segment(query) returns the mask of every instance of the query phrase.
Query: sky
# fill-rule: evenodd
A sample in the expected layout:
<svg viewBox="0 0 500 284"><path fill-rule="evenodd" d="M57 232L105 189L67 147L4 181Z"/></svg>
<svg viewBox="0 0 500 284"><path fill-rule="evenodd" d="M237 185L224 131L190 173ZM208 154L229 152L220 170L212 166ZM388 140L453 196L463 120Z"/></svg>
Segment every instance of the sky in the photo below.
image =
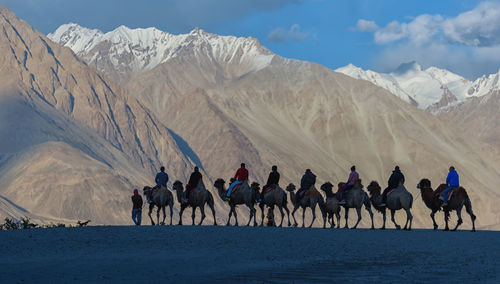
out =
<svg viewBox="0 0 500 284"><path fill-rule="evenodd" d="M88 28L96 28L104 32L110 31L121 25L136 28L154 27L174 34L187 33L196 27L212 33L257 38L264 46L284 57L315 62L334 69L351 63L362 68L382 72L389 72L405 62L416 61L425 68L432 66L444 68L470 79L474 79L485 74L496 73L500 67L500 0L483 1L473 0L423 0L419 1L405 0L140 0L0 0L0 5L10 9L37 29L46 34L52 32L60 25L72 22Z"/></svg>

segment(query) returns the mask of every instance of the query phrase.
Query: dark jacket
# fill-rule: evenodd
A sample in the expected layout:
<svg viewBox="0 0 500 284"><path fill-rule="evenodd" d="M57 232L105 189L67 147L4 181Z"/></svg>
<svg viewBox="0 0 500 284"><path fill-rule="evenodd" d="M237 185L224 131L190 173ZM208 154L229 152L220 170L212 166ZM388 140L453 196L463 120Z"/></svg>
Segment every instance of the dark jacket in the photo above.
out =
<svg viewBox="0 0 500 284"><path fill-rule="evenodd" d="M316 180L316 176L311 172L306 172L303 176L301 180L301 189L305 190L308 189L315 184Z"/></svg>
<svg viewBox="0 0 500 284"><path fill-rule="evenodd" d="M161 186L161 185L166 187L169 179L168 174L164 172L160 172L156 175L155 180L156 184Z"/></svg>
<svg viewBox="0 0 500 284"><path fill-rule="evenodd" d="M189 179L188 184L190 188L195 188L198 184L202 178L202 174L199 172L196 171L191 174Z"/></svg>
<svg viewBox="0 0 500 284"><path fill-rule="evenodd" d="M273 185L277 185L279 184L280 176L279 172L275 171L272 171L269 175L266 185L267 186Z"/></svg>
<svg viewBox="0 0 500 284"><path fill-rule="evenodd" d="M139 195L134 195L131 197L133 204L133 209L142 209L143 203L142 197Z"/></svg>
<svg viewBox="0 0 500 284"><path fill-rule="evenodd" d="M399 170L394 170L391 175L388 181L388 187L391 188L396 188L398 187L400 182L404 184L405 178L401 171Z"/></svg>

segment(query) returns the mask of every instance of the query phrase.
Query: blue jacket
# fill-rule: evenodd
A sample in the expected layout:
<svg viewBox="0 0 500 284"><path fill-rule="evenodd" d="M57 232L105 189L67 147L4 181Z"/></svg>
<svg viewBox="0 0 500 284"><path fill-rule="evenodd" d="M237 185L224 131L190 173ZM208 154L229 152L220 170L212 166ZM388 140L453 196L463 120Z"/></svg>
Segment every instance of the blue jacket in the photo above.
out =
<svg viewBox="0 0 500 284"><path fill-rule="evenodd" d="M458 187L459 185L459 178L458 173L454 170L453 170L449 172L447 177L446 180L446 184L450 186Z"/></svg>
<svg viewBox="0 0 500 284"><path fill-rule="evenodd" d="M168 177L167 173L163 172L160 172L156 175L155 180L155 181L157 185L161 185L166 186L169 178Z"/></svg>

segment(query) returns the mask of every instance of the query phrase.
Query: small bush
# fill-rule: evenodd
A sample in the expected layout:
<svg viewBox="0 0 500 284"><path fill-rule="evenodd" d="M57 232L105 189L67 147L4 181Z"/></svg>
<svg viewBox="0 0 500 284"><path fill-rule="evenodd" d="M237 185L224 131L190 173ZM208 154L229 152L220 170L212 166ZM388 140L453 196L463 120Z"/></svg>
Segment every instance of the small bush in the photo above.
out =
<svg viewBox="0 0 500 284"><path fill-rule="evenodd" d="M22 229L30 229L39 227L39 225L31 222L30 218L28 217L23 217L25 218L21 218L21 224L20 224Z"/></svg>
<svg viewBox="0 0 500 284"><path fill-rule="evenodd" d="M20 225L14 220L7 218L5 218L4 223L2 226L2 229L5 230L11 230L20 229Z"/></svg>
<svg viewBox="0 0 500 284"><path fill-rule="evenodd" d="M88 221L85 221L81 222L83 221L78 221L77 223L77 227L84 227L88 225L91 221L92 220L86 220Z"/></svg>

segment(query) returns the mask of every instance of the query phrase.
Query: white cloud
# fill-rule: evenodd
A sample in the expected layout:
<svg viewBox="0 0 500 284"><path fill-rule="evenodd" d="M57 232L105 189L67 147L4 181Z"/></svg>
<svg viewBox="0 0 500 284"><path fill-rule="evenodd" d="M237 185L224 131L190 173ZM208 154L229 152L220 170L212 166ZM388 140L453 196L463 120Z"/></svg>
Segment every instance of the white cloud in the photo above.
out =
<svg viewBox="0 0 500 284"><path fill-rule="evenodd" d="M304 40L310 35L306 32L302 31L299 25L298 24L294 24L287 30L286 30L282 28L277 28L273 30L269 33L267 37L269 41L276 42L281 42L292 41L299 42Z"/></svg>
<svg viewBox="0 0 500 284"><path fill-rule="evenodd" d="M360 19L357 21L356 28L351 29L355 31L366 32L373 32L379 29L378 25L373 21L366 20L362 19Z"/></svg>
<svg viewBox="0 0 500 284"><path fill-rule="evenodd" d="M425 14L417 16L409 22L405 23L401 23L397 21L393 21L381 28L372 28L379 26L374 22L370 22L369 25L374 33L374 39L377 44L386 44L399 41L407 40L415 44L420 45L424 44L430 41L443 40L453 43L471 46L490 46L500 44L500 3L496 2L482 2L473 10L460 14L453 18L446 18L440 15L431 15ZM369 31L362 28L369 22L361 19L358 23L357 31Z"/></svg>
<svg viewBox="0 0 500 284"><path fill-rule="evenodd" d="M500 3L490 2L483 2L474 9L470 11L461 14L454 18L448 19L442 25L444 35L449 40L456 43L473 46L488 46L500 44Z"/></svg>
<svg viewBox="0 0 500 284"><path fill-rule="evenodd" d="M402 63L415 60L424 66L434 66L446 68L472 79L478 76L498 71L500 64L500 3L487 1L481 3L471 10L460 14L454 17L445 17L439 14L435 15L423 14L404 22L393 21L382 27L371 30L376 44L386 46L374 59L374 68L383 71L389 71ZM362 31L358 25L355 31ZM378 26L374 22L371 26Z"/></svg>

